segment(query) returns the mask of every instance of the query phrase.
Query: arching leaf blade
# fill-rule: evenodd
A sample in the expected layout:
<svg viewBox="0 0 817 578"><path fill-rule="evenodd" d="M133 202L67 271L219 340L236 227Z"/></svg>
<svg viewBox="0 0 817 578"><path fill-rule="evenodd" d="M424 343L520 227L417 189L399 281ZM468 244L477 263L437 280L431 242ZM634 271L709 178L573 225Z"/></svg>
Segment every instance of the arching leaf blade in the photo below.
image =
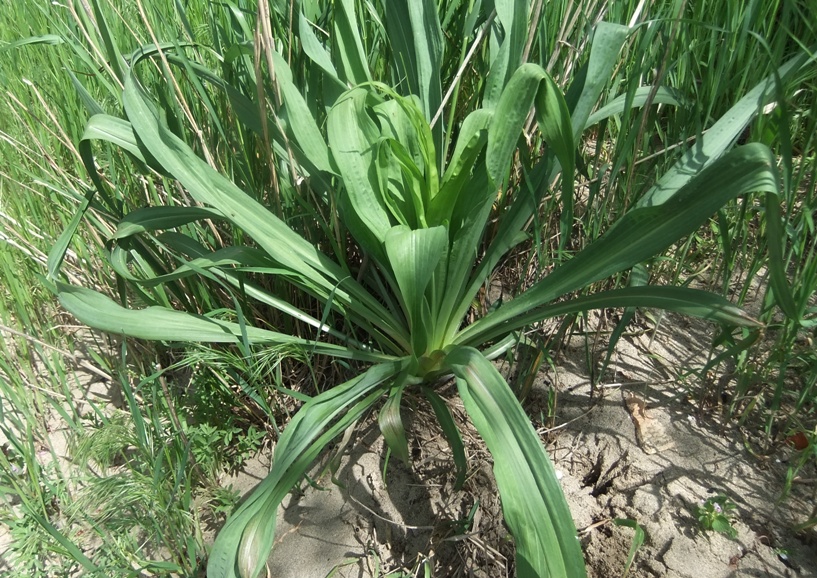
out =
<svg viewBox="0 0 817 578"><path fill-rule="evenodd" d="M494 458L494 471L501 498L504 518L514 538L516 547L517 577L522 578L582 578L586 575L584 562L574 523L554 468L527 416L508 385L492 364L473 348L457 347L447 353L446 362L457 377L457 387L466 409Z"/></svg>

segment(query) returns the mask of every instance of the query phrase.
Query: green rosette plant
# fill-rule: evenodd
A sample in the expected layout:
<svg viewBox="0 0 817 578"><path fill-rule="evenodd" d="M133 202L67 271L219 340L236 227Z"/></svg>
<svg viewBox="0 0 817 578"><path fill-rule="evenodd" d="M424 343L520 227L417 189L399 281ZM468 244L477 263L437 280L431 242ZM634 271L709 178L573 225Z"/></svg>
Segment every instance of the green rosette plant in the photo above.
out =
<svg viewBox="0 0 817 578"><path fill-rule="evenodd" d="M456 423L434 386L451 375L466 410L491 453L505 521L515 541L518 577L580 577L586 575L579 540L553 467L520 402L490 360L516 344L522 329L548 318L597 308L648 307L675 311L731 326L758 327L755 321L720 296L684 287L636 286L567 298L591 284L642 263L693 232L730 199L747 192L766 192L770 245L775 243L778 180L775 159L764 145L729 148L770 92L772 80L756 88L706 134L652 190L595 241L513 299L468 324L474 299L505 256L528 237L528 227L544 196L558 186L563 238L568 239L572 224L576 148L583 130L606 117L647 101L649 86L629 98L614 99L591 116L630 30L622 25L597 24L583 70L566 95L542 66L524 60L530 10L527 2L495 2L495 12L483 25L490 35L490 72L469 113L455 126L446 126L436 113L445 106L442 83L443 33L435 2L390 1L385 20L390 39L390 81L376 78L363 51L357 15L351 0L339 0L334 7L329 46L316 37L304 11L297 15L300 47L322 89L301 85L284 55L270 49L267 54L279 105L268 119L256 102L210 70L183 57L181 46L150 46L115 60L123 85L121 118L98 113L90 118L80 150L101 197L111 197L97 173L90 143L101 140L122 148L157 179L182 187L197 206L147 207L129 212L111 237L111 264L150 307L130 309L95 291L58 281L59 263L83 213L94 201L90 196L50 256L50 271L60 303L83 323L108 332L158 341L232 343L242 347L296 347L369 366L358 376L312 397L300 408L278 440L270 474L228 519L216 540L207 566L210 578L255 578L263 569L273 544L278 505L330 442L373 408L379 407L379 425L393 456L409 460L407 438L400 416L401 398L411 389L427 399L446 433L461 484L468 464ZM312 190L314 200L335 210L354 244L350 251L338 237L325 239L329 254L291 228L280 214L246 193L204 159L168 125L161 109L140 82L139 67L160 57L225 94L248 129L269 137L287 165L280 175ZM236 301L231 320L171 308L176 281L203 275L231 291L274 308L315 331L313 338L253 326ZM167 231L204 219L226 223L252 242L211 250L186 234ZM532 112L543 147L521 190L511 190L509 174ZM292 302L293 290L321 303L321 319ZM785 305L788 292L781 270L772 274L776 297ZM146 259L172 255L177 265L168 270ZM803 63L797 59L779 70L782 77L797 70ZM257 283L260 275L276 276L277 284ZM494 208L502 195L504 210Z"/></svg>

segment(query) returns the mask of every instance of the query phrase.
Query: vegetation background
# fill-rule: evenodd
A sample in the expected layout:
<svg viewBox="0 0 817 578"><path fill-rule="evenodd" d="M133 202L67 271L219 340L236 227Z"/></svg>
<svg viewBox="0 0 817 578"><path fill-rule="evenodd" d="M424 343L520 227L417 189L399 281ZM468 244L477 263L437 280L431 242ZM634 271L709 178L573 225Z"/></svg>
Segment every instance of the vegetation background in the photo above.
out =
<svg viewBox="0 0 817 578"><path fill-rule="evenodd" d="M86 205L92 186L81 145L92 113L122 111L120 57L127 63L141 47L158 43L177 57L172 66L158 59L145 80L168 113L168 123L198 154L317 245L346 240L330 209L282 173L286 153L250 130L225 93L204 84L193 70L198 64L212 70L254 102L277 103L273 86L253 79L270 77L264 55L277 50L307 87L309 78L295 22L301 10L317 23L331 10L331 2L66 2L12 2L0 12L0 425L0 516L9 534L0 563L5 575L62 576L82 570L101 576L202 574L208 552L207 531L220 525L239 499L220 480L278 436L301 400L345 379L345 369L301 347L246 351L227 347L152 345L100 335L82 327L60 309L43 280L55 266L48 254L75 228L61 266L66 280L118 297L170 304L193 313L233 307L231 293L212 274L181 279L177 293L130 284L110 243L118 220L143 205L189 205L186 191L151 178L120 149L105 145L93 148L98 175L115 193L108 203ZM592 29L601 20L628 25L632 31L603 90L599 106L627 102L645 85L650 106L626 107L583 135L575 180L579 198L569 232L569 251L562 241L558 194L543 200L530 243L521 245L501 268L503 285L513 296L598 237L637 201L701 134L762 80L797 52L810 52L817 41L809 0L730 2L583 2L530 2L527 56L544 65L564 90L587 59ZM737 141L766 143L778 156L783 186L781 243L796 316L781 312L769 287L768 225L761 196L746 195L723 207L706 225L649 263L652 281L709 288L739 305L753 303L752 314L766 325L763 334L722 334L712 342L711 364L691 369L683 385L705 412L721 406L736 423L761 428L764 441L751 449L759 455L792 438L801 450L789 479L817 456L817 355L813 346L817 279L814 170L817 105L814 65L777 86L776 105L763 108ZM446 2L439 5L444 44L443 89L457 86L443 113L452 127L484 89L490 54L478 35L493 12L489 2ZM372 71L386 68L387 46L381 1L358 0L363 54ZM178 229L208 248L241 244L245 234L227 227L187 224ZM243 302L245 316L308 338L307 327L265 306ZM539 336L538 350L548 352L583 319L575 314L561 321L553 334ZM540 359L522 370L515 390L524 395L525 375L539 368ZM535 138L524 152L534 159L542 151ZM598 379L604 368L588 361L587 374ZM598 283L595 289L626 283L623 277ZM314 302L296 303L321 318ZM531 163L520 154L517 173Z"/></svg>

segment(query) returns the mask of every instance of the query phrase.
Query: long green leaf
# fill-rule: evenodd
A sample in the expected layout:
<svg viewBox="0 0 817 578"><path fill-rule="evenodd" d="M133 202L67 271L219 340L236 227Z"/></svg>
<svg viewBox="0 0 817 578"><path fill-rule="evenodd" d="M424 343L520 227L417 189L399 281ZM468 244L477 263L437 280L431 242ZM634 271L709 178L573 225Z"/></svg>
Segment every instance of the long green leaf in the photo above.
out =
<svg viewBox="0 0 817 578"><path fill-rule="evenodd" d="M750 144L735 150L715 162L689 182L669 201L657 206L634 209L623 216L608 232L569 261L558 267L554 271L523 294L464 330L456 339L457 343L479 343L478 335L492 326L499 325L570 292L587 286L591 283L633 266L664 250L673 243L694 231L727 201L741 194L754 191L763 191L776 195L779 185L773 156L767 147L757 144Z"/></svg>
<svg viewBox="0 0 817 578"><path fill-rule="evenodd" d="M442 99L442 92L440 75L442 67L443 47L443 36L435 3L430 0L393 0L385 4L387 29L390 41L394 80L393 84L396 88L405 83L407 91L403 91L404 95L414 94L419 97L421 108L426 121L430 122ZM441 155L443 148L443 127L441 123L435 126L434 140L437 153ZM439 167L441 159L434 159Z"/></svg>
<svg viewBox="0 0 817 578"><path fill-rule="evenodd" d="M140 339L179 342L240 343L242 330L239 324L200 316L156 306L136 310L124 308L100 293L85 288L56 283L56 294L62 306L84 324L109 333L126 335ZM245 327L246 335L251 343L314 348L319 353L339 357L383 362L384 356L353 351L343 347L324 343L316 343L288 335L253 327Z"/></svg>
<svg viewBox="0 0 817 578"><path fill-rule="evenodd" d="M405 342L399 324L383 306L378 302L341 267L292 230L282 221L202 160L161 122L157 111L147 98L132 71L128 76L123 98L128 115L141 140L167 170L185 186L194 198L213 207L234 223L246 231L274 260L298 274L310 279L315 286L322 288L324 298L332 294L343 303L380 327L394 339Z"/></svg>
<svg viewBox="0 0 817 578"><path fill-rule="evenodd" d="M351 213L346 212L345 216L354 217L354 221L348 218L347 223L355 237L367 251L379 257L383 254L381 245L387 232L392 226L385 203L378 193L379 184L374 171L374 159L376 144L380 138L380 131L366 110L366 100L369 92L361 87L348 92L337 101L329 113L328 122L328 137L333 157L342 175L345 188L345 198L348 202ZM359 229L354 226L358 223L364 226Z"/></svg>
<svg viewBox="0 0 817 578"><path fill-rule="evenodd" d="M409 453L407 437L401 414L401 402L403 393L408 385L408 374L402 374L396 378L396 382L389 393L388 398L378 416L378 425L389 449L405 464L409 464Z"/></svg>
<svg viewBox="0 0 817 578"><path fill-rule="evenodd" d="M504 518L515 540L516 550L516 573L519 578L583 578L586 574L580 545L569 509L552 464L528 418L510 388L493 365L476 350L459 346L448 353L446 363L457 377L457 387L466 409L494 458L494 472L501 498Z"/></svg>
<svg viewBox="0 0 817 578"><path fill-rule="evenodd" d="M401 362L375 365L359 377L334 387L308 401L298 412L284 431L278 443L270 472L237 511L232 514L217 537L208 561L207 574L209 578L256 578L273 545L277 508L285 496L306 472L308 467L331 440L342 432L372 406L383 393L378 387L405 367Z"/></svg>
<svg viewBox="0 0 817 578"><path fill-rule="evenodd" d="M630 31L629 27L600 21L593 32L589 57L587 63L579 72L567 91L566 100L569 106L572 122L574 139L578 140L585 127L591 112L598 102L599 96L606 83L610 81L610 75L615 64L618 60L618 55Z"/></svg>
<svg viewBox="0 0 817 578"><path fill-rule="evenodd" d="M670 198L697 173L717 160L735 141L748 124L771 98L774 93L775 75L784 80L799 72L802 68L814 60L815 56L810 57L804 51L783 64L776 72L763 80L743 97L712 126L703 135L699 136L695 143L684 155L638 202L638 206L649 206L663 203Z"/></svg>
<svg viewBox="0 0 817 578"><path fill-rule="evenodd" d="M494 22L491 37L491 67L487 80L483 105L487 108L493 108L498 102L500 97L512 75L522 63L522 55L526 39L529 7L529 0L495 0L494 4L497 16Z"/></svg>
<svg viewBox="0 0 817 578"><path fill-rule="evenodd" d="M192 207L145 207L131 212L119 223L112 239L120 239L148 231L174 228L203 219L219 219L223 218L218 212L207 209Z"/></svg>
<svg viewBox="0 0 817 578"><path fill-rule="evenodd" d="M334 4L335 15L334 24L335 56L340 65L339 73L341 79L349 86L354 86L372 80L360 34L360 26L357 19L353 0L337 0Z"/></svg>
<svg viewBox="0 0 817 578"><path fill-rule="evenodd" d="M585 122L584 130L614 115L622 113L627 105L628 94L622 94L612 100L589 116ZM654 105L661 104L665 104L675 106L679 106L683 101L682 97L674 90L668 87L660 86L650 102ZM646 103L653 87L649 86L644 86L636 89L629 107L635 108L641 107Z"/></svg>
<svg viewBox="0 0 817 578"><path fill-rule="evenodd" d="M272 56L275 68L276 80L284 101L287 113L286 117L291 129L291 134L309 160L311 164L319 170L330 173L334 172L329 159L329 152L326 143L304 98L293 82L291 70L282 56L273 51Z"/></svg>
<svg viewBox="0 0 817 578"><path fill-rule="evenodd" d="M454 485L454 490L458 491L463 487L467 473L467 462L463 440L455 421L448 407L443 399L432 390L428 388L423 388L423 393L428 400L432 408L451 449L454 462L457 469L457 474Z"/></svg>
<svg viewBox="0 0 817 578"><path fill-rule="evenodd" d="M504 181L510 166L510 161L517 148L518 140L532 105L536 102L536 117L543 137L560 162L564 176L562 180L562 194L561 237L564 243L568 240L573 217L573 196L574 148L570 116L561 91L544 69L534 64L524 64L513 74L497 106L488 134L487 162L488 172L497 187Z"/></svg>
<svg viewBox="0 0 817 578"><path fill-rule="evenodd" d="M548 318L595 309L612 308L651 308L672 311L732 326L761 327L760 323L738 307L733 305L721 296L705 291L673 286L647 286L645 287L633 287L602 292L531 309L481 334L473 342L482 342L499 337Z"/></svg>
<svg viewBox="0 0 817 578"><path fill-rule="evenodd" d="M247 247L230 247L211 252L202 245L189 237L176 233L168 232L159 236L159 240L171 248L192 258L190 265L184 264L169 274L147 280L136 281L148 285L159 283L194 274L196 268L204 269L213 268L215 274L225 280L248 296L276 309L321 332L329 334L356 349L371 350L339 331L248 280L242 275L236 274L228 269L220 269L221 265L232 264L240 266L240 271L252 272L264 274L286 274L287 272L274 268L267 257L259 250ZM373 327L361 319L361 325L366 328L369 334L378 338L378 343L388 343L387 337L383 336Z"/></svg>

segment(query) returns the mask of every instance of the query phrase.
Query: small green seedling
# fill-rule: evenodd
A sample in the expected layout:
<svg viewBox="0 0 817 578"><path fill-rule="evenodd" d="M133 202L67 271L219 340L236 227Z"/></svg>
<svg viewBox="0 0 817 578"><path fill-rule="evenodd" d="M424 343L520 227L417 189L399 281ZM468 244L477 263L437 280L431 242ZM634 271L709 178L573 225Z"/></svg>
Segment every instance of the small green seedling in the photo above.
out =
<svg viewBox="0 0 817 578"><path fill-rule="evenodd" d="M736 511L736 506L726 495L717 495L704 500L697 509L697 515L700 527L705 531L714 531L725 534L732 539L737 539L737 531L732 524L732 512Z"/></svg>

